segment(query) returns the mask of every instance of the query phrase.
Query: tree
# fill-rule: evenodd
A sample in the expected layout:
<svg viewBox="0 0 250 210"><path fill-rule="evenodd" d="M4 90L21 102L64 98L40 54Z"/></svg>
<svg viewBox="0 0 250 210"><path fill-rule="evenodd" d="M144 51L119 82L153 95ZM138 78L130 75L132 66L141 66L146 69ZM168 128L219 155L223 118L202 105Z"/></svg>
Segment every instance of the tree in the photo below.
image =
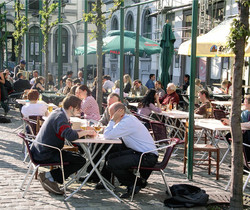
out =
<svg viewBox="0 0 250 210"><path fill-rule="evenodd" d="M103 66L103 62L102 58L103 52L102 54L103 38L103 31L106 27L106 23L105 25L106 20L111 18L114 12L118 10L119 9L121 4L124 0L114 0L114 6L108 12L110 12L108 18L104 17L107 12L102 12L103 3L102 0L96 0L96 3L92 5L94 6L92 12L86 14L85 12L83 15L84 19L88 22L89 21L96 25L96 31L93 31L94 37L96 37L97 43L97 54L96 52L97 58L97 81L96 96L97 102L99 106L101 112L103 96L102 87Z"/></svg>
<svg viewBox="0 0 250 210"><path fill-rule="evenodd" d="M43 10L40 10L39 13L42 17L41 25L41 29L43 36L43 53L45 53L45 66L44 70L45 82L45 89L47 89L48 83L48 63L49 57L48 42L49 34L52 28L53 27L58 23L58 19L50 23L49 20L52 14L58 6L58 3L51 3L51 0L44 0L43 2L44 8L43 6Z"/></svg>
<svg viewBox="0 0 250 210"><path fill-rule="evenodd" d="M243 209L243 194L242 189L243 183L242 179L243 173L243 160L242 153L243 149L242 144L242 134L240 122L241 122L241 108L242 74L244 61L245 47L241 47L246 45L246 41L250 34L249 29L249 10L250 0L238 0L239 19L234 19L230 34L229 46L233 51L235 55L235 63L233 71L233 79L232 84L233 90L232 95L233 101L232 99L231 122L231 132L233 141L232 142L232 159L231 180L232 178L231 188L230 209Z"/></svg>
<svg viewBox="0 0 250 210"><path fill-rule="evenodd" d="M5 40L7 35L7 31L6 30L3 34L3 28L5 28L4 18L7 12L6 11L2 12L2 10L4 7L5 2L0 4L0 51L1 49L0 56L0 70L3 69L4 54Z"/></svg>
<svg viewBox="0 0 250 210"><path fill-rule="evenodd" d="M28 29L28 20L26 16L21 14L21 10L23 10L24 6L21 2L20 4L20 0L17 0L17 1L14 6L16 14L16 17L14 22L15 28L15 32L14 30L13 36L15 40L15 47L14 49L16 57L18 62L21 60L22 48L22 44L24 35Z"/></svg>

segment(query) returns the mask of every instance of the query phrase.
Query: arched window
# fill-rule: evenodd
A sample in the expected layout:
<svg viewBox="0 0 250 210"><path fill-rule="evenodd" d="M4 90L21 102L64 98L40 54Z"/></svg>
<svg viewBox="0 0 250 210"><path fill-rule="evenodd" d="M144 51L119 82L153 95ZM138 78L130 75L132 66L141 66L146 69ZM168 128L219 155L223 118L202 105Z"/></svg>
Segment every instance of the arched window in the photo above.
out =
<svg viewBox="0 0 250 210"><path fill-rule="evenodd" d="M61 36L62 42L62 62L64 63L68 63L68 33L66 29L64 28L62 28L62 32ZM58 56L58 28L55 34L55 47L56 45L55 50L55 61L57 64Z"/></svg>
<svg viewBox="0 0 250 210"><path fill-rule="evenodd" d="M144 11L142 18L142 36L146 37L147 38L152 39L152 17L149 16L151 12L150 11L149 9L148 9Z"/></svg>
<svg viewBox="0 0 250 210"><path fill-rule="evenodd" d="M119 29L118 25L118 21L116 16L112 19L111 26L111 30L118 30Z"/></svg>
<svg viewBox="0 0 250 210"><path fill-rule="evenodd" d="M126 25L126 30L130 31L134 31L134 20L132 14L129 14L127 18Z"/></svg>
<svg viewBox="0 0 250 210"><path fill-rule="evenodd" d="M35 26L34 26L30 28L29 33L29 61L32 62L38 62L39 60L39 27Z"/></svg>

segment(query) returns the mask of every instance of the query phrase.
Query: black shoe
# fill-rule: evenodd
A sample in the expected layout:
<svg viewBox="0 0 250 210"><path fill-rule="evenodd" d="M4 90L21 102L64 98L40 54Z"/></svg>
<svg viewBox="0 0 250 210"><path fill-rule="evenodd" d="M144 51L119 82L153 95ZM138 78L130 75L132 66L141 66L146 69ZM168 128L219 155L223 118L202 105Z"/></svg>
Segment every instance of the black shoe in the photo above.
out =
<svg viewBox="0 0 250 210"><path fill-rule="evenodd" d="M105 188L102 182L101 182L97 183L97 185L95 187L95 189L100 190L101 189L105 189Z"/></svg>
<svg viewBox="0 0 250 210"><path fill-rule="evenodd" d="M120 198L129 198L132 194L133 190L133 186L128 186L127 188L127 192L121 195ZM139 193L140 189L141 191L141 186L136 186L135 189L134 195L135 194Z"/></svg>

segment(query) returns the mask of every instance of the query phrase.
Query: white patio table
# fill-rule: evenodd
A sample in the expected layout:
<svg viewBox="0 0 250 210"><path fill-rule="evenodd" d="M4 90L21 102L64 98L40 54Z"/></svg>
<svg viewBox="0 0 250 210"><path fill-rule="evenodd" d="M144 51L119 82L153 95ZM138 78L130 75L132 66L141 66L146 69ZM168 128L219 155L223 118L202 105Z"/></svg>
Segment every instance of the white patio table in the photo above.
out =
<svg viewBox="0 0 250 210"><path fill-rule="evenodd" d="M104 139L103 135L100 134L99 136L95 138L85 139L80 139L73 141L73 143L77 143L81 146L85 153L86 157L86 163L82 169L80 170L76 176L72 178L72 180L66 185L68 186L79 178L82 174L82 173L86 171L87 167L91 164L93 168L92 169L88 175L79 187L67 197L66 196L65 201L69 199L70 198L82 188L87 182L91 175L92 175L95 171L98 176L103 184L106 190L110 193L121 202L121 199L113 192L114 186L103 177L102 176L98 169L98 167L102 161L108 153L114 144L122 144L122 141L119 139ZM110 144L109 146L98 161L97 163L94 163L93 160L95 158L96 154L100 152L101 148L106 144ZM91 148L92 144L101 144L101 145L97 150L93 149L91 152Z"/></svg>

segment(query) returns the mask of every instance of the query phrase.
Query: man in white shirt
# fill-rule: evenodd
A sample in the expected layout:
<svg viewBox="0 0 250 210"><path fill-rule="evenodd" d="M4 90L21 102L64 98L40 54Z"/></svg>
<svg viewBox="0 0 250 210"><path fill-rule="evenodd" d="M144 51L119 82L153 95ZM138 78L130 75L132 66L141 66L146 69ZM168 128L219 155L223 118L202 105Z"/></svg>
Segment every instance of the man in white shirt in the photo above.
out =
<svg viewBox="0 0 250 210"><path fill-rule="evenodd" d="M39 75L37 70L34 70L33 73L33 77L30 81L31 86L33 86L35 83L36 77L37 79Z"/></svg>
<svg viewBox="0 0 250 210"><path fill-rule="evenodd" d="M114 88L114 84L111 80L111 77L108 75L104 75L103 78L103 92L106 93L106 92L111 93L113 86Z"/></svg>
<svg viewBox="0 0 250 210"><path fill-rule="evenodd" d="M141 154L148 151L156 149L153 138L152 137L146 128L137 118L132 115L127 115L125 112L125 105L119 102L116 102L109 107L109 111L111 120L110 121L104 132L104 137L107 139L122 138L123 141L126 147L121 151L116 152L112 153L108 156L107 168L118 178L119 182L127 187L127 192L120 197L124 198L128 198L132 193L133 185L135 180L135 176L130 169L134 166L138 166ZM156 164L158 157L157 151L145 154L142 159L141 166L148 167L152 167ZM138 179L136 188L135 193L138 193L145 181L150 175L151 171L141 170L141 178Z"/></svg>

